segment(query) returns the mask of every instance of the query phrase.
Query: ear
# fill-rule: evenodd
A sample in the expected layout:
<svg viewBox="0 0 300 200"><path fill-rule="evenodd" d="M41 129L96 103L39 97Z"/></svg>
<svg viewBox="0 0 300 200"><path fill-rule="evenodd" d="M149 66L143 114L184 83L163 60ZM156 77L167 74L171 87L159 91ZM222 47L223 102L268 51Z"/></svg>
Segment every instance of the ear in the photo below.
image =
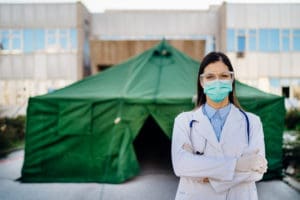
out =
<svg viewBox="0 0 300 200"><path fill-rule="evenodd" d="M204 84L203 81L201 81L200 77L199 79L199 83L202 88L204 88Z"/></svg>

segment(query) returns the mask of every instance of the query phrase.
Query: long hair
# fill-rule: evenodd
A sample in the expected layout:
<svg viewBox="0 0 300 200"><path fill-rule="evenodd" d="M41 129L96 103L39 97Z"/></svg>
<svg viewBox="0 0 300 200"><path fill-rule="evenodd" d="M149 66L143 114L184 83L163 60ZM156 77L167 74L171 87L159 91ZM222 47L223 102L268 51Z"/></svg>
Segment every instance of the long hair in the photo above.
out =
<svg viewBox="0 0 300 200"><path fill-rule="evenodd" d="M207 66L212 63L214 63L220 61L224 63L227 66L228 70L234 72L232 65L229 59L224 53L218 52L211 52L204 57L200 65L198 74L197 83L197 102L196 106L199 107L204 104L205 104L206 100L206 95L204 94L204 90L200 83L200 76L204 71ZM232 90L229 94L229 101L237 107L241 109L241 107L237 98L236 99L235 84L235 80L234 78L232 85Z"/></svg>

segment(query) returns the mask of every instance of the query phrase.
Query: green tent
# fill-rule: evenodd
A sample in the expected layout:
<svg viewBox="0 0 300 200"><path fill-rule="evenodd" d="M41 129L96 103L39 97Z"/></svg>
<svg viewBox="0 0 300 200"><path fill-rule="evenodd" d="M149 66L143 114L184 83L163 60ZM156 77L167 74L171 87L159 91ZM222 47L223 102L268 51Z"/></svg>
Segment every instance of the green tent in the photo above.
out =
<svg viewBox="0 0 300 200"><path fill-rule="evenodd" d="M25 156L21 180L25 182L100 182L119 183L137 175L139 171L139 164L132 144L147 118L151 116L166 135L170 138L172 133L173 121L176 115L183 111L190 110L195 106L191 99L196 93L196 82L199 63L169 45L165 40L156 46L139 55L109 69L100 74L89 77L57 91L44 95L30 98L27 113ZM267 94L245 85L238 83L237 88L242 104L247 110L252 111L260 115L264 124L270 178L280 176L281 164L281 149L284 111L283 98Z"/></svg>

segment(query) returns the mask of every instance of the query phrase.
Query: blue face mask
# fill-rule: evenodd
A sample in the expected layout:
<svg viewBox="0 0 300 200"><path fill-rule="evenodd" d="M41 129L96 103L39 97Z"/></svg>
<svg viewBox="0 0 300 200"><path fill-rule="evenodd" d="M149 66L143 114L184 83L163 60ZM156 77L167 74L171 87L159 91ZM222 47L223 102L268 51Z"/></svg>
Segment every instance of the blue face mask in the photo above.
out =
<svg viewBox="0 0 300 200"><path fill-rule="evenodd" d="M209 82L204 84L204 92L209 98L215 102L220 102L224 100L232 90L232 81L230 80L217 80L215 81Z"/></svg>

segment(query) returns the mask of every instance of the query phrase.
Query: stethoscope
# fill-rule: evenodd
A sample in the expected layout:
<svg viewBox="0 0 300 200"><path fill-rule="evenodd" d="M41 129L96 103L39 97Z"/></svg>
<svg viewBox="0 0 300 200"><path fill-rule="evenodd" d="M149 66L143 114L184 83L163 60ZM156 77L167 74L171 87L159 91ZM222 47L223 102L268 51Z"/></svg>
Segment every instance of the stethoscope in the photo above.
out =
<svg viewBox="0 0 300 200"><path fill-rule="evenodd" d="M247 139L248 145L250 144L250 126L249 119L247 115L243 110L239 109L242 114L244 115L246 122ZM189 126L190 128L189 137L191 144L193 150L194 148L192 137L192 131L194 122L198 122L198 121L193 119L193 120L190 121ZM193 152L194 154L199 155L203 155L207 145L207 139L205 139L204 146L202 151L197 151Z"/></svg>

